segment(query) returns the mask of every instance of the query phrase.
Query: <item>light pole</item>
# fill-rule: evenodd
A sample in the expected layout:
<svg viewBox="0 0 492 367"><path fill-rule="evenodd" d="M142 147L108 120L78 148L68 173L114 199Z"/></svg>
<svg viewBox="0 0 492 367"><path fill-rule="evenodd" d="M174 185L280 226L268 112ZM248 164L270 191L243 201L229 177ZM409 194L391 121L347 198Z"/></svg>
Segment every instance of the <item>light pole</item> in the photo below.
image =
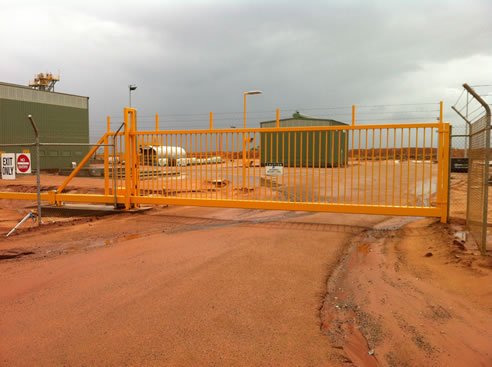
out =
<svg viewBox="0 0 492 367"><path fill-rule="evenodd" d="M242 151L243 163L242 167L243 185L243 190L249 190L249 176L248 179L248 185L247 187L246 180L246 168L249 167L249 145L250 141L246 136L244 132L243 135L243 147ZM264 92L257 90L255 91L251 91L245 92L243 93L244 99L244 128L246 128L246 99L247 95L263 94L262 93Z"/></svg>
<svg viewBox="0 0 492 367"><path fill-rule="evenodd" d="M137 89L137 86L133 84L129 85L128 84L129 92L129 106L131 109L131 92Z"/></svg>
<svg viewBox="0 0 492 367"><path fill-rule="evenodd" d="M249 95L262 94L263 92L258 90L256 91L251 91L245 92L243 93L244 97L244 128L246 128L246 96Z"/></svg>

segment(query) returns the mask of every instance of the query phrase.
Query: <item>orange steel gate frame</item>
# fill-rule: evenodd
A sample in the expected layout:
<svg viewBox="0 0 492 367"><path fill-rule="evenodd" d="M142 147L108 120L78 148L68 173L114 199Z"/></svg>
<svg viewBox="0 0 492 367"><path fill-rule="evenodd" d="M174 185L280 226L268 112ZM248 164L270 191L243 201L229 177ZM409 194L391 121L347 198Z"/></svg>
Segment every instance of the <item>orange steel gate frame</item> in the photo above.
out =
<svg viewBox="0 0 492 367"><path fill-rule="evenodd" d="M60 205L64 202L118 203L128 209L143 204L162 204L349 213L440 217L442 222L446 222L448 217L449 153L449 124L442 121L442 101L440 119L437 123L355 126L353 117L352 126L335 126L280 128L277 115L277 128L214 129L212 113L210 117L210 128L206 130L159 131L157 114L155 131L137 131L136 109L124 108L125 131L117 134L108 130L97 144L104 144L104 195L70 194L62 191L97 150L96 145L57 190L41 193L41 200ZM0 192L0 198L35 200L36 193ZM283 173L279 176L267 176L264 164L283 162ZM175 151L174 157L158 154L163 148ZM109 146L114 139L115 149Z"/></svg>

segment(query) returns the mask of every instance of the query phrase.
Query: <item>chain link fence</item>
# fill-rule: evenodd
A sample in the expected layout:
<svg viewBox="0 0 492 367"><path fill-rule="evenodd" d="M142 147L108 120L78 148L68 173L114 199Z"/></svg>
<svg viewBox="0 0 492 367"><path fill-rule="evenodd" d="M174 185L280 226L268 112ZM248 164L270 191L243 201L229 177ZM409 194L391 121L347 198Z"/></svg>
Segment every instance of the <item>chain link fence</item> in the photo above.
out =
<svg viewBox="0 0 492 367"><path fill-rule="evenodd" d="M470 139L470 146L468 150L469 165L467 203L467 225L472 235L477 242L480 249L484 253L487 249L487 225L488 203L488 197L490 170L490 115L485 115L471 124Z"/></svg>
<svg viewBox="0 0 492 367"><path fill-rule="evenodd" d="M452 144L452 158L451 168L452 172L467 172L466 183L466 222L469 232L477 244L483 255L488 251L488 202L490 177L490 134L491 114L489 105L476 90L464 83L464 90L452 108L466 123L462 129L454 129ZM466 100L462 98L466 91ZM455 181L456 186L460 183Z"/></svg>

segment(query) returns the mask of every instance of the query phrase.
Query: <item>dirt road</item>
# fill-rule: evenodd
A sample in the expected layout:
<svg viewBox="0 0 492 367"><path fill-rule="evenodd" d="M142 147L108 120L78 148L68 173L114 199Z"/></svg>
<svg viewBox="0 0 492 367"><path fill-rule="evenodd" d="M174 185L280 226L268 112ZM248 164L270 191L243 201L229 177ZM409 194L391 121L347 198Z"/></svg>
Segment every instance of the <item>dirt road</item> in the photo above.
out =
<svg viewBox="0 0 492 367"><path fill-rule="evenodd" d="M346 216L341 215L186 208L157 209L144 215L126 215L70 225L54 225L0 241L0 249L18 248L35 254L0 262L0 319L3 341L0 345L0 364L8 366L97 365L305 365L317 366L325 364L333 348L320 330L319 310L327 278L349 239L362 230L357 226L368 226L381 221L384 217Z"/></svg>

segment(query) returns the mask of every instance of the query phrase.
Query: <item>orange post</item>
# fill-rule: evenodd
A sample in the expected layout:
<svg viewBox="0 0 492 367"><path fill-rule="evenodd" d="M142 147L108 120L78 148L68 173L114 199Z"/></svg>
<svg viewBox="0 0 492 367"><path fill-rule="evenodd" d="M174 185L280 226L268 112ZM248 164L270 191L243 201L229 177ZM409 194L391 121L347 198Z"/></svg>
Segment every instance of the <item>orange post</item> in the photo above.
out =
<svg viewBox="0 0 492 367"><path fill-rule="evenodd" d="M213 112L210 112L210 130L213 130Z"/></svg>
<svg viewBox="0 0 492 367"><path fill-rule="evenodd" d="M355 105L353 105L352 108L352 126L355 126Z"/></svg>
<svg viewBox="0 0 492 367"><path fill-rule="evenodd" d="M277 109L276 112L276 127L279 128L279 109Z"/></svg>
<svg viewBox="0 0 492 367"><path fill-rule="evenodd" d="M155 116L155 119L156 129L154 130L159 131L159 116L157 113Z"/></svg>
<svg viewBox="0 0 492 367"><path fill-rule="evenodd" d="M110 116L107 116L107 134L105 134L104 145L105 143L104 150L104 167L105 191L105 195L109 195L109 147L107 146L109 141L110 125Z"/></svg>

